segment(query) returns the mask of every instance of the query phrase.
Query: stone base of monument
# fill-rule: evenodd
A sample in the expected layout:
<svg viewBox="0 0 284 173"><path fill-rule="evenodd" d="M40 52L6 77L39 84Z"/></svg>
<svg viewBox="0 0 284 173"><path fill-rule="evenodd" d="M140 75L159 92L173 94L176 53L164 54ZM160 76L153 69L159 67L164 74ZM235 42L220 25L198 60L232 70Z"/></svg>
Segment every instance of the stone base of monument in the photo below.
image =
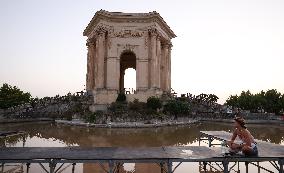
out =
<svg viewBox="0 0 284 173"><path fill-rule="evenodd" d="M90 111L94 112L97 111L106 111L109 105L117 100L118 92L119 91L115 90L100 89L98 90L93 91L94 103L94 104L90 106ZM132 102L136 99L137 99L141 102L147 102L147 99L152 96L160 97L163 93L163 91L159 89L155 88L151 89L145 90L139 90L134 94L126 94L126 101L131 102Z"/></svg>

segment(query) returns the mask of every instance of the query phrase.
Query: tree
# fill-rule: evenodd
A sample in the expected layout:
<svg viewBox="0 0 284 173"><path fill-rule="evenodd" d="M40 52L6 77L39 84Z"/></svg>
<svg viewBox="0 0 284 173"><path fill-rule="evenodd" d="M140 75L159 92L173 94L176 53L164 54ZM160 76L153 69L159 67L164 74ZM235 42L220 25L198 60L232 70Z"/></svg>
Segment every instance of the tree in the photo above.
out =
<svg viewBox="0 0 284 173"><path fill-rule="evenodd" d="M27 103L31 101L31 95L30 93L21 91L20 89L15 86L8 85L7 83L4 83L0 89L0 108L3 109L4 109L15 106L22 104Z"/></svg>
<svg viewBox="0 0 284 173"><path fill-rule="evenodd" d="M229 95L231 96L227 99L225 104L234 107L232 108L236 108L239 107L238 102L238 96L236 95Z"/></svg>
<svg viewBox="0 0 284 173"><path fill-rule="evenodd" d="M256 112L261 109L261 110L265 110L266 112L278 114L282 111L284 110L284 96L279 92L275 89L273 89L266 91L267 92L262 91L259 93L255 94L251 94L250 91L242 91L242 92L239 97L238 95L232 96L232 95L226 100L226 104L231 106L240 108L245 110L249 110L252 112Z"/></svg>
<svg viewBox="0 0 284 173"><path fill-rule="evenodd" d="M284 93L281 97L280 101L281 109L281 113L284 114Z"/></svg>
<svg viewBox="0 0 284 173"><path fill-rule="evenodd" d="M190 106L188 102L184 101L176 100L170 100L165 104L164 108L164 112L167 112L175 116L176 119L178 114L182 114L184 115L188 114L190 110Z"/></svg>
<svg viewBox="0 0 284 173"><path fill-rule="evenodd" d="M208 97L208 102L211 104L216 103L218 101L219 97L214 94L209 94Z"/></svg>
<svg viewBox="0 0 284 173"><path fill-rule="evenodd" d="M251 110L252 96L252 95L249 90L248 91L244 92L246 91L242 91L242 92L238 98L239 105L241 109L247 110Z"/></svg>
<svg viewBox="0 0 284 173"><path fill-rule="evenodd" d="M278 114L280 112L281 108L281 93L280 93L275 89L270 89L272 90L268 90L265 94L265 96L264 96L266 101L265 110L267 110L267 112L270 112Z"/></svg>
<svg viewBox="0 0 284 173"><path fill-rule="evenodd" d="M256 94L252 96L251 111L254 112L259 112L257 111L262 110L264 109L264 105L266 105L266 100L264 96L265 96L265 92L264 91L260 91L262 92Z"/></svg>
<svg viewBox="0 0 284 173"><path fill-rule="evenodd" d="M152 96L153 97L149 97L147 100L147 107L152 109L156 111L158 109L162 107L162 103L160 99L156 97Z"/></svg>

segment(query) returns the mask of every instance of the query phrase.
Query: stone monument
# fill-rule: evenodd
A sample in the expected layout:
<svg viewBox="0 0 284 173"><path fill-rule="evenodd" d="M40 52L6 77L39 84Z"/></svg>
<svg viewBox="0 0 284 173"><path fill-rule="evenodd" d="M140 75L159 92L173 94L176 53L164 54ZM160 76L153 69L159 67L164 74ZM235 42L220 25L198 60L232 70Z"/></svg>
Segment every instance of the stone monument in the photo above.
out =
<svg viewBox="0 0 284 173"><path fill-rule="evenodd" d="M92 111L103 109L109 104L115 101L119 92L125 92L124 85L124 73L127 68L134 68L136 71L136 88L134 94L126 94L127 100L132 102L136 97L140 101L146 101L149 96L160 96L165 92L171 92L171 38L177 37L160 15L156 12L142 13L132 13L110 12L103 10L99 10L94 16L82 34L87 37L87 45L88 49L87 62L86 91L94 95L94 104L91 109Z"/></svg>

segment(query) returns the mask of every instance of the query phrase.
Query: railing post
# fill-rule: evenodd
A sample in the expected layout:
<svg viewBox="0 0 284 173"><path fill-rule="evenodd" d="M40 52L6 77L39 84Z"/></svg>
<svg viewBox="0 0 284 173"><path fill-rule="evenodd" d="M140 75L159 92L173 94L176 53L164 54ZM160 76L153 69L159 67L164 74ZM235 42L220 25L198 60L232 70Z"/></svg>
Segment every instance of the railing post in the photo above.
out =
<svg viewBox="0 0 284 173"><path fill-rule="evenodd" d="M223 161L224 173L229 173L228 164L230 163L226 160Z"/></svg>
<svg viewBox="0 0 284 173"><path fill-rule="evenodd" d="M30 163L26 163L26 168L27 166L26 173L29 173L30 165Z"/></svg>
<svg viewBox="0 0 284 173"><path fill-rule="evenodd" d="M109 173L113 173L113 169L114 165L113 161L110 160L109 163Z"/></svg>
<svg viewBox="0 0 284 173"><path fill-rule="evenodd" d="M54 173L56 166L56 162L55 164L54 160L52 160L49 162L50 172L50 173Z"/></svg>
<svg viewBox="0 0 284 173"><path fill-rule="evenodd" d="M279 166L279 173L284 173L283 168L283 164L284 160L282 159L281 158L278 162Z"/></svg>
<svg viewBox="0 0 284 173"><path fill-rule="evenodd" d="M161 169L161 173L165 172L164 171L164 162L161 162L160 165Z"/></svg>
<svg viewBox="0 0 284 173"><path fill-rule="evenodd" d="M74 173L75 169L75 167L76 163L72 163L72 173Z"/></svg>
<svg viewBox="0 0 284 173"><path fill-rule="evenodd" d="M207 167L206 169L207 163L208 162L203 162L203 168L205 173L207 172Z"/></svg>
<svg viewBox="0 0 284 173"><path fill-rule="evenodd" d="M171 160L168 160L167 166L168 168L167 172L170 173L172 173L172 164Z"/></svg>
<svg viewBox="0 0 284 173"><path fill-rule="evenodd" d="M237 164L238 164L238 173L240 173L240 167L239 160Z"/></svg>
<svg viewBox="0 0 284 173"><path fill-rule="evenodd" d="M246 161L245 164L246 169L246 173L248 173L248 166L249 162Z"/></svg>

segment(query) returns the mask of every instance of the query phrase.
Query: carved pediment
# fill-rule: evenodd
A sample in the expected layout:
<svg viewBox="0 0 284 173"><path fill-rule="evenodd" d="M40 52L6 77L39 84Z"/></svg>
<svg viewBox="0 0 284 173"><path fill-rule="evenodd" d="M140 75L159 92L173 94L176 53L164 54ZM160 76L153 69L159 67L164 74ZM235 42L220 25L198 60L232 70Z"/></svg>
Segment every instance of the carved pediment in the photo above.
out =
<svg viewBox="0 0 284 173"><path fill-rule="evenodd" d="M114 31L113 36L121 38L137 37L142 37L144 33L143 31L127 30L120 30L122 31L115 32Z"/></svg>

